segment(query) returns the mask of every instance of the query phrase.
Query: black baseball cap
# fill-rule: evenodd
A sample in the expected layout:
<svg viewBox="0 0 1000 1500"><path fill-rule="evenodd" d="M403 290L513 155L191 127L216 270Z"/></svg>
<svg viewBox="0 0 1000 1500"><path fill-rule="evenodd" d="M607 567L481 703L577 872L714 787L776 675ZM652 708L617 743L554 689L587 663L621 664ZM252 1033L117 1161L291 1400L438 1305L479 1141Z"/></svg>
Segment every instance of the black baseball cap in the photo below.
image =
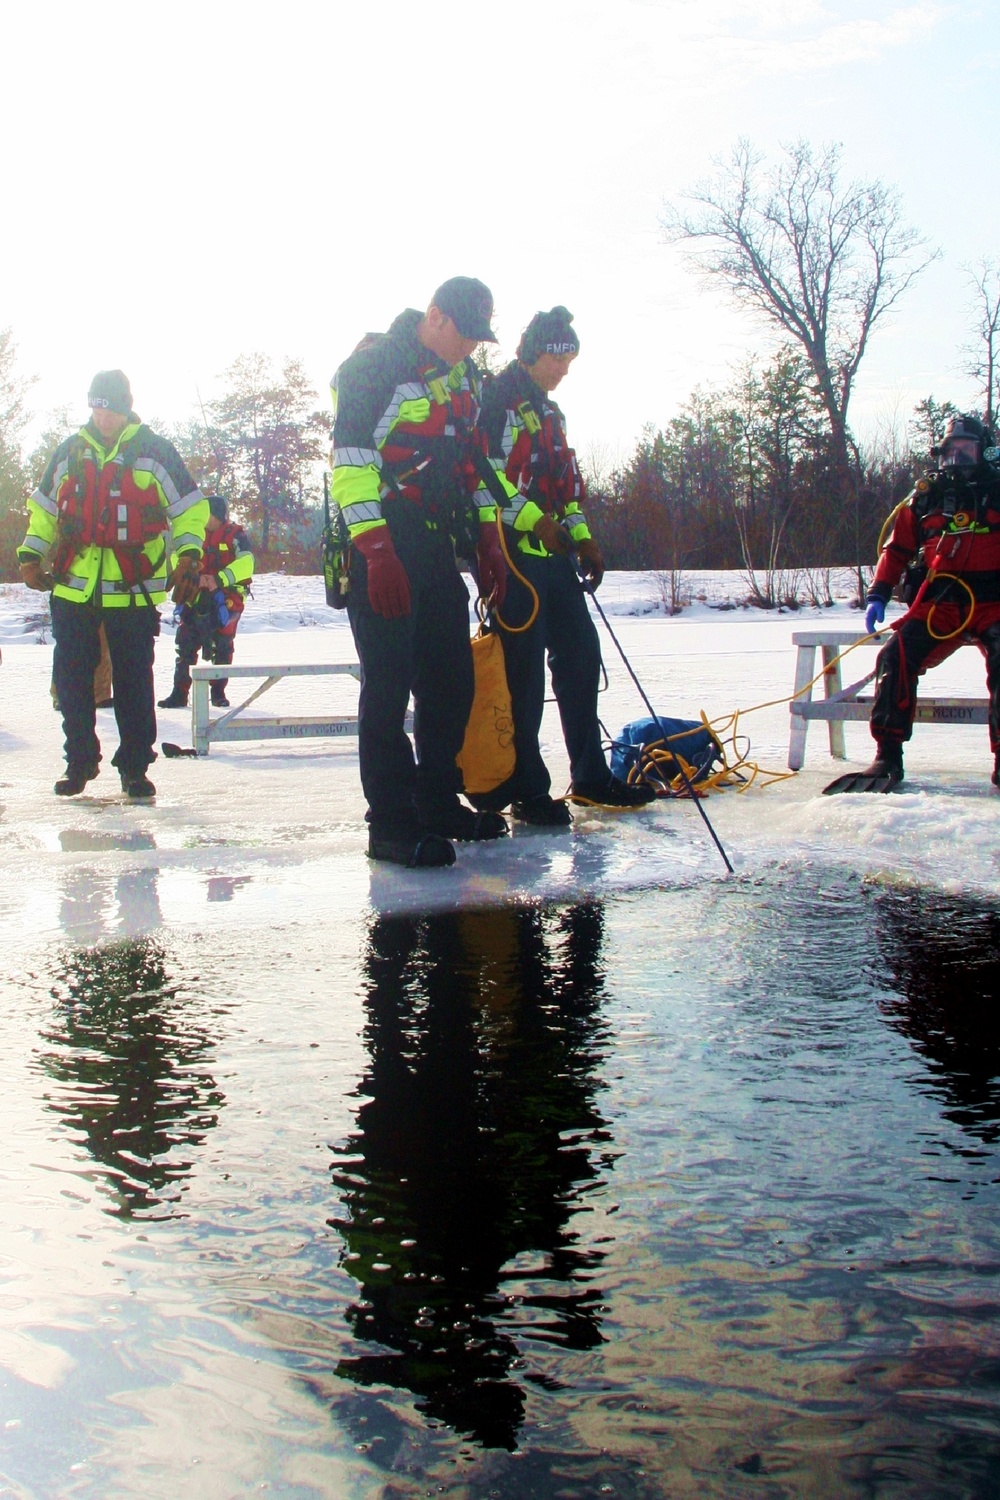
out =
<svg viewBox="0 0 1000 1500"><path fill-rule="evenodd" d="M488 287L478 279L458 276L448 280L439 287L431 299L431 304L450 317L463 338L481 341L498 342L490 324L493 312L493 297Z"/></svg>
<svg viewBox="0 0 1000 1500"><path fill-rule="evenodd" d="M122 371L117 369L100 371L92 378L88 394L88 405L92 408L108 409L120 415L129 416L132 410L132 395L128 379Z"/></svg>

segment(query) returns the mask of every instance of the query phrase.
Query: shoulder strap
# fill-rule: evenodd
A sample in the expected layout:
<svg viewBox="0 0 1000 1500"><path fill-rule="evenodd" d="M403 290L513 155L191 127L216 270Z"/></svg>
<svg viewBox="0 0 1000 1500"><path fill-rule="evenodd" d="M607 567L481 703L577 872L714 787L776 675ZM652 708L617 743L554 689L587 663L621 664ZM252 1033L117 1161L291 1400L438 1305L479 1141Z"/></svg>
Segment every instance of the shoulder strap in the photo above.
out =
<svg viewBox="0 0 1000 1500"><path fill-rule="evenodd" d="M141 452L146 440L153 435L150 429L144 424L140 424L136 432L125 446L119 453L119 459L123 467L133 468Z"/></svg>

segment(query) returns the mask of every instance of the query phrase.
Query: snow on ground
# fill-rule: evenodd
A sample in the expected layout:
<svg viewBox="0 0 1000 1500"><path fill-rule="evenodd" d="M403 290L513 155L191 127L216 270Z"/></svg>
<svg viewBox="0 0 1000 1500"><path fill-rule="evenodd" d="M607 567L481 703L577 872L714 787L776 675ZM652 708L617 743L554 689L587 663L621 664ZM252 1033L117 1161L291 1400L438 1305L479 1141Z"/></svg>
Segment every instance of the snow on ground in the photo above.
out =
<svg viewBox="0 0 1000 1500"><path fill-rule="evenodd" d="M260 741L215 746L208 758L159 760L151 770L160 795L150 807L124 804L110 760L117 742L112 711L99 712L104 772L80 799L57 800L51 787L62 766L60 719L50 705L51 641L44 598L17 585L0 586L0 796L6 875L0 900L0 931L93 937L73 920L88 881L109 892L106 933L123 934L165 924L204 924L206 902L226 903L227 920L255 926L330 919L368 908L401 909L525 899L545 900L726 877L697 810L687 801L670 801L628 816L576 810L572 832L557 835L516 827L512 838L491 845L461 846L456 868L417 873L368 863L355 740ZM823 798L821 787L846 766L829 758L825 725L812 724L804 771L771 787L715 793L704 803L739 876L758 877L777 867L800 869L804 880L820 882L826 869L847 864L881 879L914 881L993 896L1000 892L1000 799L988 783L992 763L985 726L918 726L908 752L906 789L888 796ZM793 632L822 626L856 632L863 628L845 575L834 607L777 614L715 606L743 593L737 575L691 575L693 591L704 596L674 618L664 614L661 583L655 574L617 573L607 576L599 595L610 622L659 713L715 719L791 694L794 671ZM326 607L320 578L265 575L257 582L237 639L238 663L348 663L356 658L346 617ZM351 678L289 678L255 703L250 715L354 713L357 689ZM786 769L789 713L781 701L743 720L755 761L768 770ZM602 720L612 733L646 712L604 628L599 624L610 684L600 700ZM978 651L965 647L924 682L935 695L985 696L983 663ZM542 735L556 793L566 788L568 773L555 706L548 705ZM173 674L172 632L167 609L156 661L156 697L167 695ZM159 740L191 744L190 713L159 711ZM865 724L846 725L848 767L869 761L872 743ZM874 664L874 647L864 646L844 664L845 682L861 676Z"/></svg>

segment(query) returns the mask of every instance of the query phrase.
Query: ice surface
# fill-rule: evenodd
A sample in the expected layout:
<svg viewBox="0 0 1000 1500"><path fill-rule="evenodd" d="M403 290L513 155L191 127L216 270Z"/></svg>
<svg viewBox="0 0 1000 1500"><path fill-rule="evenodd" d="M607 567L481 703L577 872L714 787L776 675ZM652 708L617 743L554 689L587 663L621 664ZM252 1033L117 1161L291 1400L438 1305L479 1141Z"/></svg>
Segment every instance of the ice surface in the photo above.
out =
<svg viewBox="0 0 1000 1500"><path fill-rule="evenodd" d="M101 920L105 936L218 920L261 927L285 921L321 923L339 914L500 903L516 898L547 901L727 877L695 808L676 800L627 816L577 810L572 831L558 835L520 827L502 843L460 847L457 866L448 871L414 872L368 864L355 741L254 742L214 747L209 758L161 760L152 768L159 794L154 805L124 805L110 761L116 742L113 712L99 712L104 771L81 798L60 802L51 792L62 765L60 721L49 700L51 645L43 598L15 584L0 588L0 641L3 646L0 796L5 858L0 925L9 932L72 932L88 880L108 892ZM875 876L996 894L1000 800L988 785L991 760L985 727L918 725L908 750L906 790L888 796L823 799L821 787L845 766L828 755L825 725L812 724L804 771L771 787L714 793L705 804L739 876L791 865L811 881L824 866L849 864ZM858 631L862 619L844 598L833 607L777 614L713 606L742 592L736 575L695 575L696 589L707 597L673 618L666 615L655 574L610 573L599 595L616 634L659 713L715 719L791 693L794 669L793 631L819 626ZM320 578L267 575L258 580L236 642L239 663L352 662L354 650L346 617L326 607ZM257 714L354 712L357 688L350 678L290 678L254 705ZM613 645L599 624L610 684L600 700L601 718L612 734L645 711ZM781 771L787 761L788 708L783 702L743 719L756 762ZM984 694L984 668L978 652L965 647L933 674L934 693ZM542 738L556 793L566 788L568 772L555 705L547 705ZM174 658L168 611L155 662L157 697L169 692ZM191 744L189 712L159 711L159 739ZM849 765L871 758L866 725L846 725ZM845 669L846 681L870 668L875 655L865 646Z"/></svg>

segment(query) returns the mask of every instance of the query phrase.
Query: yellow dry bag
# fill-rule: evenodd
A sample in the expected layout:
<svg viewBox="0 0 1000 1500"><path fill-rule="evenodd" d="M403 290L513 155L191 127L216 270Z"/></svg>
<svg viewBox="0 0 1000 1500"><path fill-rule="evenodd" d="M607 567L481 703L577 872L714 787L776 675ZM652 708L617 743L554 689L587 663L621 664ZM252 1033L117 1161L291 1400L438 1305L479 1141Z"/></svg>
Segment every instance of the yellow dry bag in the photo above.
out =
<svg viewBox="0 0 1000 1500"><path fill-rule="evenodd" d="M514 727L510 695L506 677L502 644L497 634L480 632L471 642L475 681L474 699L461 751L456 760L463 774L464 790L472 795L488 793L508 779L515 769Z"/></svg>

